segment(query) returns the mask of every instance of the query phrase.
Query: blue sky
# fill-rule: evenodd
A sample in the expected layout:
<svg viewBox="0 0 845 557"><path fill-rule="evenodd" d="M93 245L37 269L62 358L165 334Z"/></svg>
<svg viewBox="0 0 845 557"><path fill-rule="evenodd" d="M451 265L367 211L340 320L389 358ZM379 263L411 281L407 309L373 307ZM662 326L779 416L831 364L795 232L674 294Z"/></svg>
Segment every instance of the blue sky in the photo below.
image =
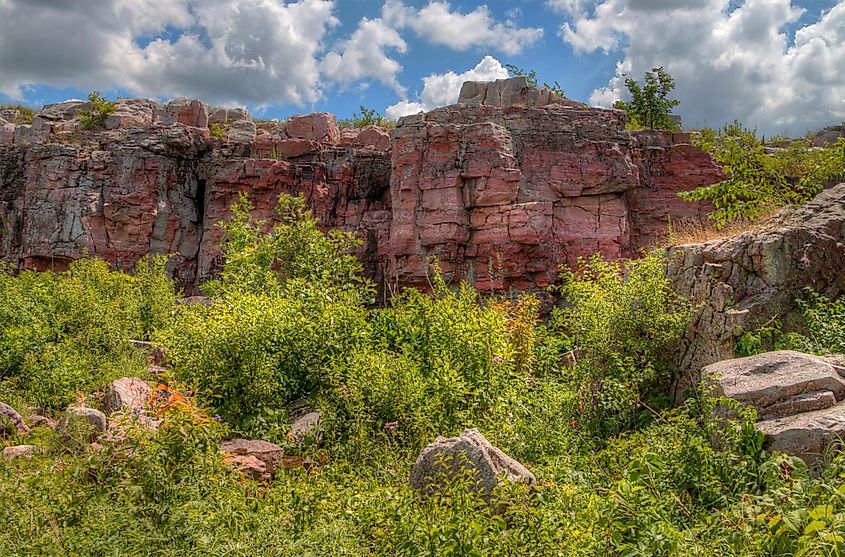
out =
<svg viewBox="0 0 845 557"><path fill-rule="evenodd" d="M0 0L0 98L37 105L85 96L93 88L112 96L193 97L217 104L241 105L266 118L313 111L329 111L346 118L362 104L394 117L454 102L463 78L490 79L505 76L505 63L536 70L540 81L559 82L569 97L603 107L625 94L624 78L661 64L676 78L680 113L688 126L717 125L737 118L767 134L784 133L795 135L845 119L845 0L527 0L520 2L365 0L86 0Z"/></svg>

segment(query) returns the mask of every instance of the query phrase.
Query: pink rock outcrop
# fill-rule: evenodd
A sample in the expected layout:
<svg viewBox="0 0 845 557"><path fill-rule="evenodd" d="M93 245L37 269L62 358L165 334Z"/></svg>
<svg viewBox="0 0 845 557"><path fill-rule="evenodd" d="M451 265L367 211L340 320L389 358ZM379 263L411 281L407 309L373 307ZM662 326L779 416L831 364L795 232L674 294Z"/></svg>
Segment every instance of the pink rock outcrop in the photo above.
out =
<svg viewBox="0 0 845 557"><path fill-rule="evenodd" d="M188 290L213 276L222 263L217 222L229 217L231 205L246 191L259 218L271 218L280 193L302 193L323 225L353 231L365 241L358 252L368 276L384 287L411 285L425 287L428 259L436 255L450 279L466 279L483 289L540 289L556 278L558 266L598 252L608 257L629 256L661 236L669 220L700 219L707 207L679 200L675 192L720 180L723 175L707 154L689 145L688 135L657 132L631 135L624 130L624 114L554 97L519 80L466 86L461 103L402 119L394 131L375 127L340 131L334 115L323 113L292 117L286 122L255 122L241 109L212 109L197 100L177 99L164 105L141 99L121 100L101 131L83 131L76 112L88 104L75 101L45 107L29 125L2 124L0 135L0 256L21 268L60 270L85 253L106 259L118 268L129 268L146 253L174 253L173 273ZM209 121L224 128L224 138L210 137Z"/></svg>
<svg viewBox="0 0 845 557"><path fill-rule="evenodd" d="M625 131L623 112L588 108L578 103L553 103L511 91L508 98L536 100L541 106L518 104L503 108L477 102L455 105L402 119L393 135L392 176L391 189L393 208L390 248L390 277L396 284L427 285L427 261L435 255L450 278L470 281L482 289L524 289L545 287L555 280L560 265L574 265L578 259L598 252L611 259L636 255L639 249L658 241L670 220L703 219L707 206L681 201L675 193L723 179L722 173L706 153L689 145L689 135L658 132L631 135Z"/></svg>

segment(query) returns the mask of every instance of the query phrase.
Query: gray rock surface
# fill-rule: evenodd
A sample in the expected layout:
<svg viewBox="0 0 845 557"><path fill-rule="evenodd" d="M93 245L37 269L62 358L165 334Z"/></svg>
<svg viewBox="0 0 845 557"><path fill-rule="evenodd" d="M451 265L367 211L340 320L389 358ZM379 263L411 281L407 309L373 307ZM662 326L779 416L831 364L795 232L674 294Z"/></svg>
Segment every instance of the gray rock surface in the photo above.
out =
<svg viewBox="0 0 845 557"><path fill-rule="evenodd" d="M810 465L822 458L828 451L840 449L845 432L845 370L841 357L819 357L792 351L776 351L738 359L727 360L705 367L703 372L716 387L716 393L755 407L759 418L756 427L767 436L763 448L799 457Z"/></svg>
<svg viewBox="0 0 845 557"><path fill-rule="evenodd" d="M545 87L530 86L526 76L518 76L510 78L487 82L468 81L463 84L459 94L458 103L463 104L491 106L504 109L515 106L534 107L540 107L555 103L578 105L586 107L583 103L578 103L564 99Z"/></svg>
<svg viewBox="0 0 845 557"><path fill-rule="evenodd" d="M232 123L226 132L227 139L237 142L248 143L255 141L256 135L256 126L254 122L247 120L242 120Z"/></svg>
<svg viewBox="0 0 845 557"><path fill-rule="evenodd" d="M845 368L834 365L828 361L811 355L793 351L785 350L765 353L749 357L726 360L704 367L703 374L715 383L718 395L725 396L756 407L760 419L776 418L832 406L845 398Z"/></svg>
<svg viewBox="0 0 845 557"><path fill-rule="evenodd" d="M690 298L698 308L682 342L677 357L678 368L685 371L679 390L697 383L700 371L704 366L733 357L737 340L744 332L756 330L775 319L780 320L785 331L801 331L805 324L795 301L807 287L834 299L845 292L845 182L824 191L813 200L799 207L787 207L760 230L703 243L678 246L669 250L668 275L676 291Z"/></svg>
<svg viewBox="0 0 845 557"><path fill-rule="evenodd" d="M125 377L114 381L109 386L105 396L105 404L106 412L110 414L119 411L137 411L139 412L145 408L152 389L146 382L141 379L132 377Z"/></svg>
<svg viewBox="0 0 845 557"><path fill-rule="evenodd" d="M439 437L422 451L412 469L410 484L423 495L429 495L440 490L449 482L465 475L472 478L478 491L488 496L501 480L532 484L536 482L534 475L524 466L493 445L476 429L466 429L457 437L447 438Z"/></svg>

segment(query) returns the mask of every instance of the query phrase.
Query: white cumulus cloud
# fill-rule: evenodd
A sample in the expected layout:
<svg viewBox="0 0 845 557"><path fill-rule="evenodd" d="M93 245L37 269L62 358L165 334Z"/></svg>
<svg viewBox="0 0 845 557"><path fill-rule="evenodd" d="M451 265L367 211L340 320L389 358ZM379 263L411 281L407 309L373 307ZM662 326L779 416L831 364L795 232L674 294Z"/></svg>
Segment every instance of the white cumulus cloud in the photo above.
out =
<svg viewBox="0 0 845 557"><path fill-rule="evenodd" d="M488 8L482 4L469 13L454 12L448 1L433 1L418 10L405 4L400 0L388 0L384 6L382 16L387 23L397 28L409 27L419 36L435 44L444 45L455 50L463 51L471 47L482 47L513 55L531 46L543 36L543 28L521 28L513 21L496 21Z"/></svg>
<svg viewBox="0 0 845 557"><path fill-rule="evenodd" d="M348 40L343 42L333 51L326 55L321 65L322 73L329 82L338 83L349 83L366 79L379 81L391 87L402 97L405 93L404 89L396 78L402 69L401 64L386 53L389 48L401 53L407 52L407 45L395 29L385 24L381 18L370 20L364 17Z"/></svg>
<svg viewBox="0 0 845 557"><path fill-rule="evenodd" d="M306 103L320 98L320 73L317 59L323 49L322 41L327 29L335 23L332 0L300 0L289 4L273 0L81 0L70 2L59 0L3 0L0 5L0 92L18 98L28 86L36 84L87 89L121 87L139 95L199 97L214 102L264 103L275 102Z"/></svg>
<svg viewBox="0 0 845 557"><path fill-rule="evenodd" d="M498 60L488 54L473 68L459 74L451 71L441 74L432 74L423 78L423 89L418 99L411 101L406 99L388 107L385 112L387 116L394 119L454 103L457 101L461 87L465 81L490 81L508 77L508 72Z"/></svg>
<svg viewBox="0 0 845 557"><path fill-rule="evenodd" d="M645 71L661 65L676 79L676 89L673 96L681 101L678 111L689 126L718 125L736 118L766 134L785 133L795 135L845 119L845 46L845 1L823 12L818 21L797 29L792 41L786 30L800 18L805 11L788 0L692 0L681 2L662 0L601 0L590 9L574 16L561 27L562 38L578 52L621 53L615 74L605 86L594 90L590 102L605 107L625 95L624 79L628 76L640 79ZM577 1L549 0L549 4L580 5Z"/></svg>

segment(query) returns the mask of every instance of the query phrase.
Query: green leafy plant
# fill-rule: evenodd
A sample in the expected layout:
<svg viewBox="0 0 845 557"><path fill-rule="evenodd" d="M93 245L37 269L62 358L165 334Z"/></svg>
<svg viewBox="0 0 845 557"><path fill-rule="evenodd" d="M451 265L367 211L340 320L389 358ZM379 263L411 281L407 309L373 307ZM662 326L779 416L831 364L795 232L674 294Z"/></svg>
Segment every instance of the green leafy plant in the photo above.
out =
<svg viewBox="0 0 845 557"><path fill-rule="evenodd" d="M630 102L618 101L614 104L614 108L625 110L628 114L628 129L653 129L676 130L678 126L671 116L672 109L679 104L678 100L669 99L668 95L675 85L674 80L661 66L648 71L644 75L644 81L642 85L631 77L625 78L625 83L631 97Z"/></svg>
<svg viewBox="0 0 845 557"><path fill-rule="evenodd" d="M226 132L224 127L219 124L215 123L211 123L209 126L209 135L213 138L220 139L224 139L226 136Z"/></svg>
<svg viewBox="0 0 845 557"><path fill-rule="evenodd" d="M385 117L380 113L374 109L361 105L360 112L353 113L352 117L348 119L343 119L338 122L339 128L361 128L372 125L388 128L395 127L395 121Z"/></svg>
<svg viewBox="0 0 845 557"><path fill-rule="evenodd" d="M88 99L89 109L81 109L77 110L82 128L90 131L104 129L107 118L117 110L117 103L114 101L110 101L103 96L98 91L94 91L89 94Z"/></svg>
<svg viewBox="0 0 845 557"><path fill-rule="evenodd" d="M753 130L746 129L737 120L718 131L702 130L695 144L708 151L724 170L727 177L724 181L679 194L684 199L695 201L706 200L712 202L716 209L709 215L718 229L730 223L743 220L753 220L785 204L799 204L809 200L829 185L845 178L845 138L839 138L834 144L821 148L811 148L805 140L793 140L788 147L771 151Z"/></svg>
<svg viewBox="0 0 845 557"><path fill-rule="evenodd" d="M57 408L74 400L76 392L100 387L120 375L141 375L146 366L144 355L131 347L129 340L143 338L169 318L175 296L172 282L165 276L163 258L140 263L137 276L110 271L106 262L82 259L72 263L66 273L58 273L25 271L17 276L7 269L0 275L0 379L9 381L33 403L46 408Z"/></svg>
<svg viewBox="0 0 845 557"><path fill-rule="evenodd" d="M225 260L219 279L206 284L204 289L211 294L219 294L228 289L243 292L267 293L276 292L289 280L298 279L340 289L355 288L364 296L371 296L371 286L360 276L361 264L351 252L361 243L353 234L336 230L325 233L320 230L318 220L312 216L303 196L280 195L276 209L278 221L272 225L264 220L251 218L253 208L245 194L241 194L240 199L231 207L233 219L217 223L226 233L223 245Z"/></svg>
<svg viewBox="0 0 845 557"><path fill-rule="evenodd" d="M600 437L632 426L638 410L648 409L646 402L655 392L654 388L670 380L671 370L666 359L668 351L683 332L691 315L689 303L673 292L664 272L665 264L663 252L655 251L638 260L621 262L605 261L598 256L581 261L576 269L562 269L561 283L557 288L566 304L552 312L552 324L569 339L572 348L582 353L581 360L572 369L583 407L584 418Z"/></svg>

